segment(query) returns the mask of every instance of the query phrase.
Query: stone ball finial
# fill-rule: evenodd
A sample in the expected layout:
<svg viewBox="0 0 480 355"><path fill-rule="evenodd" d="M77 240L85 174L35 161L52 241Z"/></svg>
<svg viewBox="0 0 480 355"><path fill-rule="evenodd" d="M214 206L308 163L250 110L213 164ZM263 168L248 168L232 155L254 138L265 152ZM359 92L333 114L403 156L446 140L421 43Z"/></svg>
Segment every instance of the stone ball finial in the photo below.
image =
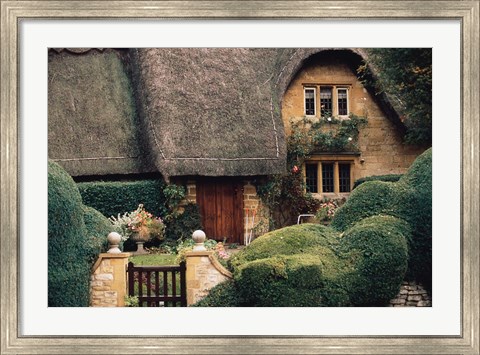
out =
<svg viewBox="0 0 480 355"><path fill-rule="evenodd" d="M107 253L121 253L121 249L120 251L119 246L121 239L121 235L115 232L112 232L108 234L107 238L109 245L109 251L108 249Z"/></svg>
<svg viewBox="0 0 480 355"><path fill-rule="evenodd" d="M196 243L193 249L193 251L206 251L206 249L204 245L204 242L206 238L206 234L201 230L197 230L193 232L192 237L192 238L195 242Z"/></svg>

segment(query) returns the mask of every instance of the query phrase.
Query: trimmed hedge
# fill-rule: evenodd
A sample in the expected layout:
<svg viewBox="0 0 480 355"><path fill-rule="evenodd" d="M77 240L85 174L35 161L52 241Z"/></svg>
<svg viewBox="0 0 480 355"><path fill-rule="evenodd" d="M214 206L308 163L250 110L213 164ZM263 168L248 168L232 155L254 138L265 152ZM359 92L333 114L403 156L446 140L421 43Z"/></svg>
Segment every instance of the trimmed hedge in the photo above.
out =
<svg viewBox="0 0 480 355"><path fill-rule="evenodd" d="M108 242L107 237L109 233L113 231L112 223L101 213L93 208L88 206L83 206L84 218L86 229L86 233L88 240L87 245L84 247L88 248L89 260L92 267L99 254L108 250Z"/></svg>
<svg viewBox="0 0 480 355"><path fill-rule="evenodd" d="M311 307L324 306L334 307L358 305L363 306L382 305L397 294L404 277L408 258L406 238L410 238L410 229L405 222L391 216L378 216L363 220L341 236L331 228L316 224L303 224L284 228L267 234L257 239L246 248L231 258L230 265L233 270L236 289L244 306L307 306ZM209 299L207 303L216 305L214 299Z"/></svg>
<svg viewBox="0 0 480 355"><path fill-rule="evenodd" d="M59 165L49 161L48 166L48 307L76 307L89 305L89 290L90 270L88 245L82 200L74 181Z"/></svg>
<svg viewBox="0 0 480 355"><path fill-rule="evenodd" d="M392 182L396 182L404 175L402 174L388 174L386 175L379 175L371 176L360 178L354 182L354 184L352 190L354 189L363 183L369 181L375 181Z"/></svg>
<svg viewBox="0 0 480 355"><path fill-rule="evenodd" d="M409 268L407 277L424 283L427 289L431 289L432 273L432 153L431 148L417 158L408 171L397 183L378 182L378 181L364 183L354 190L347 201L336 213L330 226L337 230L343 232L364 218L381 214L394 216L406 221L412 229L412 237L409 243Z"/></svg>
<svg viewBox="0 0 480 355"><path fill-rule="evenodd" d="M86 182L78 183L77 185L85 205L91 206L101 212L106 217L114 216L135 210L141 202L146 210L157 216L164 217L167 212L165 198L163 191L166 185L163 180L141 180L137 181L105 182L100 181L94 182Z"/></svg>
<svg viewBox="0 0 480 355"><path fill-rule="evenodd" d="M374 216L362 220L346 231L342 238L341 249L345 254L347 259L355 261L353 269L347 277L348 290L352 305L359 305L363 306L387 304L390 300L396 296L406 273L408 261L408 241L411 237L410 227L405 221L389 216Z"/></svg>
<svg viewBox="0 0 480 355"><path fill-rule="evenodd" d="M242 306L244 302L240 299L238 291L235 284L232 279L224 282L217 285L210 290L208 295L204 298L196 303L191 306L193 307L235 307Z"/></svg>
<svg viewBox="0 0 480 355"><path fill-rule="evenodd" d="M305 224L290 226L270 232L256 239L246 248L232 256L228 263L230 267L234 272L240 266L247 262L270 257L273 255L294 255L300 253L313 253L320 256L328 257L331 253L331 248L338 244L338 239L337 234L328 227L318 224L311 224L305 223Z"/></svg>

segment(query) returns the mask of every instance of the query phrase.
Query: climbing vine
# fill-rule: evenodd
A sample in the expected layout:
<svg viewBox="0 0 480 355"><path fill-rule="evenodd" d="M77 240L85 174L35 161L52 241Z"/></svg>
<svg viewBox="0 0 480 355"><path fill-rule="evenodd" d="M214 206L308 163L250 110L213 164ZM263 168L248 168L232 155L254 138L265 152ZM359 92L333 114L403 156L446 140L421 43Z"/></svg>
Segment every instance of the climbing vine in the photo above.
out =
<svg viewBox="0 0 480 355"><path fill-rule="evenodd" d="M287 172L282 175L271 176L265 181L257 183L257 191L264 204L270 209L270 229L279 228L296 223L296 219L299 214L316 212L320 205L320 201L314 198L311 193L306 192L304 179L301 170L304 161L315 153L324 152L359 152L358 139L360 128L367 124L367 118L350 114L349 119L340 119L326 115L320 118L313 118L303 117L302 119L290 122L291 132L287 141Z"/></svg>

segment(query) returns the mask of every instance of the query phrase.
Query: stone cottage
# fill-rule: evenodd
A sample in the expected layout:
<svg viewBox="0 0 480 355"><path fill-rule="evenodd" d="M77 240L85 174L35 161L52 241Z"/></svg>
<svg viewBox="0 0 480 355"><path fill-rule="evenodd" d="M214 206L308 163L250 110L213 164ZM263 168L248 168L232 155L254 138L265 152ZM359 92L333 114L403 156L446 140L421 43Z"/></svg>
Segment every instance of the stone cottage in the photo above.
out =
<svg viewBox="0 0 480 355"><path fill-rule="evenodd" d="M359 49L312 48L308 49L208 48L105 49L69 48L49 50L48 106L49 128L49 158L61 164L77 181L104 180L120 177L133 180L157 177L186 186L189 200L199 205L204 229L208 237L234 243L244 243L249 212L262 208L254 182L265 176L285 173L286 167L287 141L292 122L306 117L319 120L331 117L348 121L350 114L368 117L368 124L360 130L357 151L316 151L301 168L309 191L319 198L348 196L355 180L365 176L405 172L424 147L405 146L402 142L403 123L385 95L376 95L357 79L356 70L366 55Z"/></svg>

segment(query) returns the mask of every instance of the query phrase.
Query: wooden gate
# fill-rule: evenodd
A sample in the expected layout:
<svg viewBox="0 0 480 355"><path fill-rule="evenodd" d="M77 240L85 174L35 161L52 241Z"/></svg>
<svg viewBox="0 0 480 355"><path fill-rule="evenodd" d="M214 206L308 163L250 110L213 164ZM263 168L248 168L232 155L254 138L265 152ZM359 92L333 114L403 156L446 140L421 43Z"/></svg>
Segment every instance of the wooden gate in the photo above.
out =
<svg viewBox="0 0 480 355"><path fill-rule="evenodd" d="M243 239L243 196L242 183L237 180L225 178L210 178L197 181L197 188L196 192L197 200L202 218L202 223L203 229L209 239L214 239L222 242L225 238L228 243L237 243L241 244Z"/></svg>
<svg viewBox="0 0 480 355"><path fill-rule="evenodd" d="M138 296L140 307L187 307L186 286L186 266L184 261L178 266L136 266L130 261L127 268L128 282L128 296Z"/></svg>

